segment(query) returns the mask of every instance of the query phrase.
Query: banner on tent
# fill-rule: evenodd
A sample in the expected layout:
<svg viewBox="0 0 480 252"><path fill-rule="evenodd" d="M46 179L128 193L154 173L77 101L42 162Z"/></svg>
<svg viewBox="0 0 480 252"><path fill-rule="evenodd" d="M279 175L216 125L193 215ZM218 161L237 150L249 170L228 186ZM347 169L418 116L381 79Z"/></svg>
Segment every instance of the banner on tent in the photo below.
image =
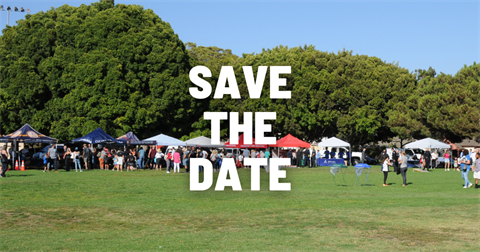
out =
<svg viewBox="0 0 480 252"><path fill-rule="evenodd" d="M331 166L335 164L344 164L344 159L317 159L317 164L320 166Z"/></svg>

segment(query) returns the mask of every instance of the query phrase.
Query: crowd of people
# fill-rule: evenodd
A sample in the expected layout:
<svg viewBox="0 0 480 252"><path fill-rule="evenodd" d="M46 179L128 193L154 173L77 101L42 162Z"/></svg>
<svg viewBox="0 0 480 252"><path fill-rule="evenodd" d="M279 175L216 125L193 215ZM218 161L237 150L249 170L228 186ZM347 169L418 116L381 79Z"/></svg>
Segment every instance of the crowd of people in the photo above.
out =
<svg viewBox="0 0 480 252"><path fill-rule="evenodd" d="M468 175L471 170L474 174L475 184L475 188L480 188L478 184L480 177L480 148L470 152L465 149L460 151L458 157L453 157L450 150L442 151L444 164L443 167L445 171L450 171L450 167L453 166L453 170L461 172L464 182L464 188L469 188L474 185L468 180ZM408 159L404 150L399 156L399 151L392 148L391 157L387 154L386 150L383 151L382 156L382 171L384 174L384 186L389 186L386 182L389 170L389 166L392 166L397 174L402 174L404 187L406 184L406 173L408 165L407 166ZM439 161L440 151L431 151L429 147L420 157L420 166L422 170L430 171L430 169L436 169L439 165Z"/></svg>
<svg viewBox="0 0 480 252"><path fill-rule="evenodd" d="M43 156L43 172L49 172L53 170L57 173L60 162L64 162L66 172L75 169L76 173L94 169L109 170L120 172L147 169L161 171L165 168L166 173L180 173L182 167L185 173L189 173L190 163L191 158L204 158L211 161L214 172L218 172L224 158L234 158L236 166L247 168L244 164L244 158L291 158L291 166L302 167L314 167L318 166L317 160L336 157L337 153L326 149L322 155L319 150L312 150L299 148L283 151L278 154L267 149L244 149L235 154L224 149L212 149L195 147L171 148L157 148L157 146L149 146L145 149L132 147L98 146L94 147L90 144L83 144L83 147L64 146L63 155L58 152L57 146L53 144ZM444 165L445 171L450 171L451 162L454 170L461 172L465 189L473 186L468 177L469 171L474 172L475 188L480 188L478 184L480 177L480 149L471 152L464 150L460 152L459 157L453 158L449 150L443 151ZM408 165L405 151L400 152L392 148L392 152L389 156L385 149L382 155L382 171L384 175L383 185L388 186L387 182L389 167L392 166L397 174L401 174L403 179L402 187L407 185L406 176ZM422 155L420 159L421 168L428 171L437 167L438 153L427 149ZM12 158L12 154L6 150L6 146L1 146L0 150L2 166L0 177L4 177ZM348 158L349 153L338 153L339 158ZM199 171L203 171L203 167L199 167ZM268 171L268 166L264 168Z"/></svg>

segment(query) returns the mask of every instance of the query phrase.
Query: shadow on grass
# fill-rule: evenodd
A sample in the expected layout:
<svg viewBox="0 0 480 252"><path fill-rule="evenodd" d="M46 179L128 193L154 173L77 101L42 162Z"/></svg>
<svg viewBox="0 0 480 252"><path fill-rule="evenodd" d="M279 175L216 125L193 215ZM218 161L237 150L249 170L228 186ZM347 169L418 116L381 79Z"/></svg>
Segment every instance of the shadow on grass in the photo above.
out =
<svg viewBox="0 0 480 252"><path fill-rule="evenodd" d="M18 174L14 175L9 175L5 176L8 178L9 177L20 177L35 176L32 174Z"/></svg>

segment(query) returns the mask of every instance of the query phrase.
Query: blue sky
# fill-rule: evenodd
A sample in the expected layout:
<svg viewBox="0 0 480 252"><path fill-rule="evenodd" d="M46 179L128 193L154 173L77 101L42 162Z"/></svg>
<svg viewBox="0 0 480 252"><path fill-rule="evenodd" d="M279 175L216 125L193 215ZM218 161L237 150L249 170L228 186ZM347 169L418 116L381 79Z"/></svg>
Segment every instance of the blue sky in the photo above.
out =
<svg viewBox="0 0 480 252"><path fill-rule="evenodd" d="M141 5L146 9L151 9L163 20L170 23L183 42L193 42L203 46L215 46L232 50L234 54L251 53L258 53L265 49L281 45L293 47L313 44L320 51L337 52L343 49L352 50L354 54L376 56L387 62L395 62L411 71L420 68L426 69L431 66L439 73L454 74L465 65L471 65L475 61L480 64L480 1L294 1L160 1L149 0L129 1L115 0L116 5L120 3ZM90 4L93 0L78 1L58 0L35 1L31 0L0 0L1 5L29 8L32 14L65 4L76 6ZM10 25L15 25L15 21L24 17L25 13L10 12ZM7 22L7 11L0 11L0 25L3 29Z"/></svg>

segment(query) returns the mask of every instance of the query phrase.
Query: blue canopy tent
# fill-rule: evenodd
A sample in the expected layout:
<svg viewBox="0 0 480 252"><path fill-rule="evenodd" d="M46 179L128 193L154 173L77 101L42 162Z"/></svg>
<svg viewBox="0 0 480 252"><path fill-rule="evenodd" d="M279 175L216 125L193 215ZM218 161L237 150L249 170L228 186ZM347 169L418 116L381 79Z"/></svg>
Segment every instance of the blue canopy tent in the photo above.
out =
<svg viewBox="0 0 480 252"><path fill-rule="evenodd" d="M107 134L104 130L99 127L98 128L91 132L86 135L76 139L72 140L72 143L81 142L92 144L109 143L125 144L127 142L124 140L120 139L116 139Z"/></svg>
<svg viewBox="0 0 480 252"><path fill-rule="evenodd" d="M122 140L126 141L126 144L137 145L156 145L156 141L155 140L147 141L140 141L136 135L132 132L129 132L124 135L117 138L118 140Z"/></svg>
<svg viewBox="0 0 480 252"><path fill-rule="evenodd" d="M159 134L159 135L142 140L145 141L156 141L157 145L168 146L186 146L186 143L180 140L163 134Z"/></svg>
<svg viewBox="0 0 480 252"><path fill-rule="evenodd" d="M27 124L26 124L16 131L10 134L0 137L0 142L12 142L17 141L15 142L36 143L56 143L57 139L49 137L45 135L40 133Z"/></svg>
<svg viewBox="0 0 480 252"><path fill-rule="evenodd" d="M0 142L14 142L12 144L14 152L16 152L18 148L17 144L18 142L31 143L56 143L57 139L50 137L40 133L34 129L28 124L26 124L16 131L10 134L0 137ZM21 162L21 155L17 155L19 163ZM15 160L12 156L12 168L14 165Z"/></svg>

